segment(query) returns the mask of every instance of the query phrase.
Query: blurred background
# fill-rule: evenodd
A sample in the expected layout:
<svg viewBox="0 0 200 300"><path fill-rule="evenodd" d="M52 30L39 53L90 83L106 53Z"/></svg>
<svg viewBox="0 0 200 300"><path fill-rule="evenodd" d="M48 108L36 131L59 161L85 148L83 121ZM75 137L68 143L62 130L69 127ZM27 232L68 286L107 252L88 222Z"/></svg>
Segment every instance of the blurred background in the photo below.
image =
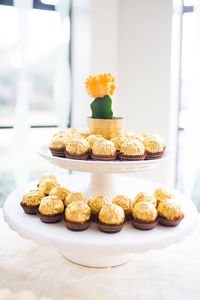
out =
<svg viewBox="0 0 200 300"><path fill-rule="evenodd" d="M67 171L59 170L45 162L36 154L35 149L40 143L47 142L52 134L60 127L77 127L81 129L87 128L87 117L90 113L89 108L90 101L85 91L84 84L85 79L89 74L112 72L117 78L118 90L113 98L115 115L124 116L126 129L137 132L148 131L163 135L171 151L171 159L160 167L139 175L176 188L190 196L200 210L200 176L199 141L200 61L200 2L193 0L139 0L12 0L0 0L0 207L7 196L15 187L20 187L30 180L36 178L40 172L52 171L56 174L63 174Z"/></svg>

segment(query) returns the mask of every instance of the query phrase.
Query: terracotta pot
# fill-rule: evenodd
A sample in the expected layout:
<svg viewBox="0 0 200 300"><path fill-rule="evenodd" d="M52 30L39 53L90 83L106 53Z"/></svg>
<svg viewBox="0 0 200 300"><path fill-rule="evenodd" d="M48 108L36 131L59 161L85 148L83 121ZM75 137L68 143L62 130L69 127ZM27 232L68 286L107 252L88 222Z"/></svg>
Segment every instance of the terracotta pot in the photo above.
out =
<svg viewBox="0 0 200 300"><path fill-rule="evenodd" d="M123 122L123 118L120 117L111 119L98 119L89 117L88 119L88 123L91 134L101 134L104 138L109 139L121 133L122 131Z"/></svg>

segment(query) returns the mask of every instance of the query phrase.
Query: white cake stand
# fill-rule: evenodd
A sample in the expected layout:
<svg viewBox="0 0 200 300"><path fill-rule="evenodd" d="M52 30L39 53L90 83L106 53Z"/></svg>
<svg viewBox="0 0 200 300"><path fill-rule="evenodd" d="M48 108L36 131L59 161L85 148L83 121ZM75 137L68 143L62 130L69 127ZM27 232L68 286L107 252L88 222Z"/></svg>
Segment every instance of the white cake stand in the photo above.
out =
<svg viewBox="0 0 200 300"><path fill-rule="evenodd" d="M70 260L81 265L93 267L107 267L120 265L127 262L137 253L155 249L159 249L178 242L189 236L195 230L198 220L198 215L195 207L191 201L178 191L174 190L175 197L182 203L182 207L185 217L179 226L174 228L167 228L159 225L151 231L140 231L132 227L131 223L126 223L121 232L114 234L107 234L99 231L96 224L92 224L88 230L81 232L73 232L67 229L63 222L56 224L45 224L41 222L37 216L30 216L24 213L20 206L20 202L23 195L27 190L36 186L37 182L32 182L26 187L20 190L14 191L8 198L5 203L4 210L4 218L11 228L19 233L23 238L30 239L41 245L54 247ZM155 166L166 158L154 161L132 162L109 162L75 161L60 158L52 157L46 145L39 148L39 154L59 167L97 173L99 175L92 175L96 179L90 182L87 176L79 175L69 175L64 178L60 178L58 182L72 190L78 190L89 185L88 192L97 191L102 192L101 188L108 191L112 194L114 191L109 189L109 186L103 187L102 185L104 181L101 177L105 176L108 181L107 173L114 172L118 173L131 172L142 170ZM117 179L120 184L120 188L118 192L127 194L133 198L137 192L146 191L152 192L158 185L157 183L126 176L118 176ZM100 178L101 182L100 187L96 178ZM93 181L96 188L90 187Z"/></svg>

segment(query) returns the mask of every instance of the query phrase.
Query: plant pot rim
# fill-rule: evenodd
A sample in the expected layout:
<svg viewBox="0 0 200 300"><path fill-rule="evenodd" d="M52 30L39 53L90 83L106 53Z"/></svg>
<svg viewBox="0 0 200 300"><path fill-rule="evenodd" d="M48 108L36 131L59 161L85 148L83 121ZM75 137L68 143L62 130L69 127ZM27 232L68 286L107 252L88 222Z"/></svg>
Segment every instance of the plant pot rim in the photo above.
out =
<svg viewBox="0 0 200 300"><path fill-rule="evenodd" d="M125 118L121 117L114 117L110 119L111 118L98 118L88 117L88 119L97 120L102 120L106 121L105 120L110 121L117 120L121 120Z"/></svg>

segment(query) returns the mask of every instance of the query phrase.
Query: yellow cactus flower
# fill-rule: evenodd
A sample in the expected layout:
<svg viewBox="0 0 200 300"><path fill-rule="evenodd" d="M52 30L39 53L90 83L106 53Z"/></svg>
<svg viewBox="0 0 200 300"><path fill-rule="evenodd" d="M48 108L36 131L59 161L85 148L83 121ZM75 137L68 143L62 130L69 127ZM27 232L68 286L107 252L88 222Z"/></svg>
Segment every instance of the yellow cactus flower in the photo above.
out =
<svg viewBox="0 0 200 300"><path fill-rule="evenodd" d="M88 95L93 98L103 97L107 95L111 95L110 96L114 94L116 87L115 83L115 79L113 75L109 73L105 74L102 74L91 76L88 77L85 84Z"/></svg>

